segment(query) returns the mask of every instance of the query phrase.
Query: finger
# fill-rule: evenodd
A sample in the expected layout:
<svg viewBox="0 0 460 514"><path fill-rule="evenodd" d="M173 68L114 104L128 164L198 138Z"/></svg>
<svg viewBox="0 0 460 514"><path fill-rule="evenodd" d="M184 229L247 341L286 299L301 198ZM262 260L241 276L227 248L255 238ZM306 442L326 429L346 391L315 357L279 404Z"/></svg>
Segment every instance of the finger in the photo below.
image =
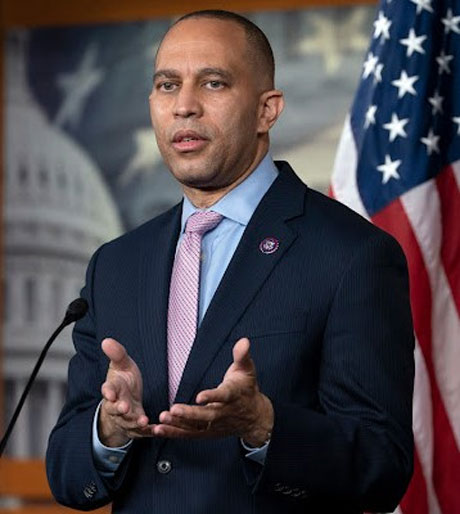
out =
<svg viewBox="0 0 460 514"><path fill-rule="evenodd" d="M212 437L212 433L210 431L202 430L188 430L180 428L173 426L161 424L153 425L153 433L155 436L168 438L179 439L188 439L207 438Z"/></svg>
<svg viewBox="0 0 460 514"><path fill-rule="evenodd" d="M107 413L111 419L114 429L128 439L140 437L152 437L152 425L149 425L148 417L144 415L137 418L132 417L128 417L115 413L111 416L110 409Z"/></svg>
<svg viewBox="0 0 460 514"><path fill-rule="evenodd" d="M101 387L101 393L103 397L103 398L110 402L114 402L117 400L118 394L118 390L113 382L104 382Z"/></svg>
<svg viewBox="0 0 460 514"><path fill-rule="evenodd" d="M250 355L250 344L249 339L245 338L241 338L233 347L233 357L236 368L245 371L249 373L255 372L255 368L252 359Z"/></svg>
<svg viewBox="0 0 460 514"><path fill-rule="evenodd" d="M236 387L234 387L234 383L229 380L226 382L221 384L215 389L201 391L196 398L196 403L202 405L208 405L214 403L229 403L234 400L237 395Z"/></svg>
<svg viewBox="0 0 460 514"><path fill-rule="evenodd" d="M141 407L133 407L126 402L120 401L109 405L109 410L106 411L113 416L118 416L128 422L136 424L136 426L144 426L148 424L148 418Z"/></svg>
<svg viewBox="0 0 460 514"><path fill-rule="evenodd" d="M137 426L144 426L148 424L148 418L145 413L141 405L134 404L125 400L109 401L105 399L102 406L107 414L111 416L116 416L124 418L126 421L133 422L137 424Z"/></svg>
<svg viewBox="0 0 460 514"><path fill-rule="evenodd" d="M102 384L101 388L101 392L104 398L109 401L114 402L118 400L122 400L130 403L132 398L132 397L125 379L119 376L112 376Z"/></svg>
<svg viewBox="0 0 460 514"><path fill-rule="evenodd" d="M110 359L112 368L121 371L131 370L132 366L132 362L128 355L124 346L114 339L110 338L107 338L102 341L101 347L106 356Z"/></svg>
<svg viewBox="0 0 460 514"><path fill-rule="evenodd" d="M127 437L131 439L135 439L149 437L153 437L153 426L155 425L147 425L143 427L137 427L127 428L125 431Z"/></svg>
<svg viewBox="0 0 460 514"><path fill-rule="evenodd" d="M162 415L168 420L170 416L186 421L198 422L202 425L206 425L210 421L214 421L219 414L222 406L221 404L217 404L202 406L193 406L182 404L176 404L171 407L170 411L165 411L160 414L160 421L163 422Z"/></svg>
<svg viewBox="0 0 460 514"><path fill-rule="evenodd" d="M122 416L130 420L134 419L135 416L128 414L129 409L126 409L125 402L116 401L114 402L106 401L104 404L104 411L111 416Z"/></svg>
<svg viewBox="0 0 460 514"><path fill-rule="evenodd" d="M211 423L209 420L208 422L200 420L196 421L196 420L187 419L174 416L170 414L164 415L159 417L160 424L167 426L173 427L188 431L204 431Z"/></svg>
<svg viewBox="0 0 460 514"><path fill-rule="evenodd" d="M140 414L142 415L139 415L136 422L137 422L138 427L143 428L148 428L149 424L149 418L144 414Z"/></svg>

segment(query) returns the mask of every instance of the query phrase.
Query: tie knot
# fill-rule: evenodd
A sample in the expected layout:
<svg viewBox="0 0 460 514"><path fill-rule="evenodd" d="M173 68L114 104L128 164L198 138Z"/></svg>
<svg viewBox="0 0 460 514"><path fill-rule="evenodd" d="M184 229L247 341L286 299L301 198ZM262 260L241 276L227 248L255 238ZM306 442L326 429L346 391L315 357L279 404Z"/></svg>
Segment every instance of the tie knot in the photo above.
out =
<svg viewBox="0 0 460 514"><path fill-rule="evenodd" d="M205 211L207 212L198 211L191 215L186 222L185 233L193 233L197 234L201 236L214 228L219 224L223 217L222 215L216 212L212 211Z"/></svg>

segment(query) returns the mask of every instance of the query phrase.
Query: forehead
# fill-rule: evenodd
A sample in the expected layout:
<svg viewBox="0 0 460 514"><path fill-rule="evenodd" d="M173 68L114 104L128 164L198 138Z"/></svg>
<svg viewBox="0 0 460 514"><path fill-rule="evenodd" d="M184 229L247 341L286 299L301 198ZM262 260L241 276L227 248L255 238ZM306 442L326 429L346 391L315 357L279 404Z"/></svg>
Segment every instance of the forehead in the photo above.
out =
<svg viewBox="0 0 460 514"><path fill-rule="evenodd" d="M211 18L192 18L183 21L172 27L163 40L157 55L156 67L169 66L175 62L186 62L191 59L195 61L200 60L202 65L221 65L225 63L236 65L244 63L247 59L247 41L244 29L234 22L230 21Z"/></svg>

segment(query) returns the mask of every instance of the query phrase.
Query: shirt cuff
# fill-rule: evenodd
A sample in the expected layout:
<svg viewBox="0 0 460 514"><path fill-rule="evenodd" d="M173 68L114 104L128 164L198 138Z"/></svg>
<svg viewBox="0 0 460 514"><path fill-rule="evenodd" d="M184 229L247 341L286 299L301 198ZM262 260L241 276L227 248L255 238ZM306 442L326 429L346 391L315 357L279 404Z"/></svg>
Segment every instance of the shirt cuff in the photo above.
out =
<svg viewBox="0 0 460 514"><path fill-rule="evenodd" d="M106 477L112 477L120 466L132 443L132 439L128 443L121 447L108 447L102 444L98 435L98 423L99 413L101 406L102 400L97 407L93 420L92 433L92 446L94 459L96 468Z"/></svg>
<svg viewBox="0 0 460 514"><path fill-rule="evenodd" d="M256 448L250 446L244 443L243 439L240 439L240 443L247 452L245 453L245 457L256 462L261 465L265 464L266 457L270 440L266 441L264 445L260 447Z"/></svg>

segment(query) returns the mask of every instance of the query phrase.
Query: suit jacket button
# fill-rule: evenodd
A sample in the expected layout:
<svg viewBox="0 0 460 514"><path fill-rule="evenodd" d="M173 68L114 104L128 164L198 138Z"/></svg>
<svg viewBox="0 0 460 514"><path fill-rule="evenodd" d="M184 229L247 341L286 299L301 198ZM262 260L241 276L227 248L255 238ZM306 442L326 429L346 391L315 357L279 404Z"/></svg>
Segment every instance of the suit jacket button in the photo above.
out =
<svg viewBox="0 0 460 514"><path fill-rule="evenodd" d="M90 483L84 488L83 492L85 496L87 499L91 499L97 491L97 488L95 484L94 483Z"/></svg>
<svg viewBox="0 0 460 514"><path fill-rule="evenodd" d="M170 461L168 460L161 460L157 462L157 469L160 473L165 474L169 473L171 471L172 467L172 465Z"/></svg>
<svg viewBox="0 0 460 514"><path fill-rule="evenodd" d="M282 484L278 482L276 483L275 483L274 487L274 491L277 492L281 492L284 488Z"/></svg>

